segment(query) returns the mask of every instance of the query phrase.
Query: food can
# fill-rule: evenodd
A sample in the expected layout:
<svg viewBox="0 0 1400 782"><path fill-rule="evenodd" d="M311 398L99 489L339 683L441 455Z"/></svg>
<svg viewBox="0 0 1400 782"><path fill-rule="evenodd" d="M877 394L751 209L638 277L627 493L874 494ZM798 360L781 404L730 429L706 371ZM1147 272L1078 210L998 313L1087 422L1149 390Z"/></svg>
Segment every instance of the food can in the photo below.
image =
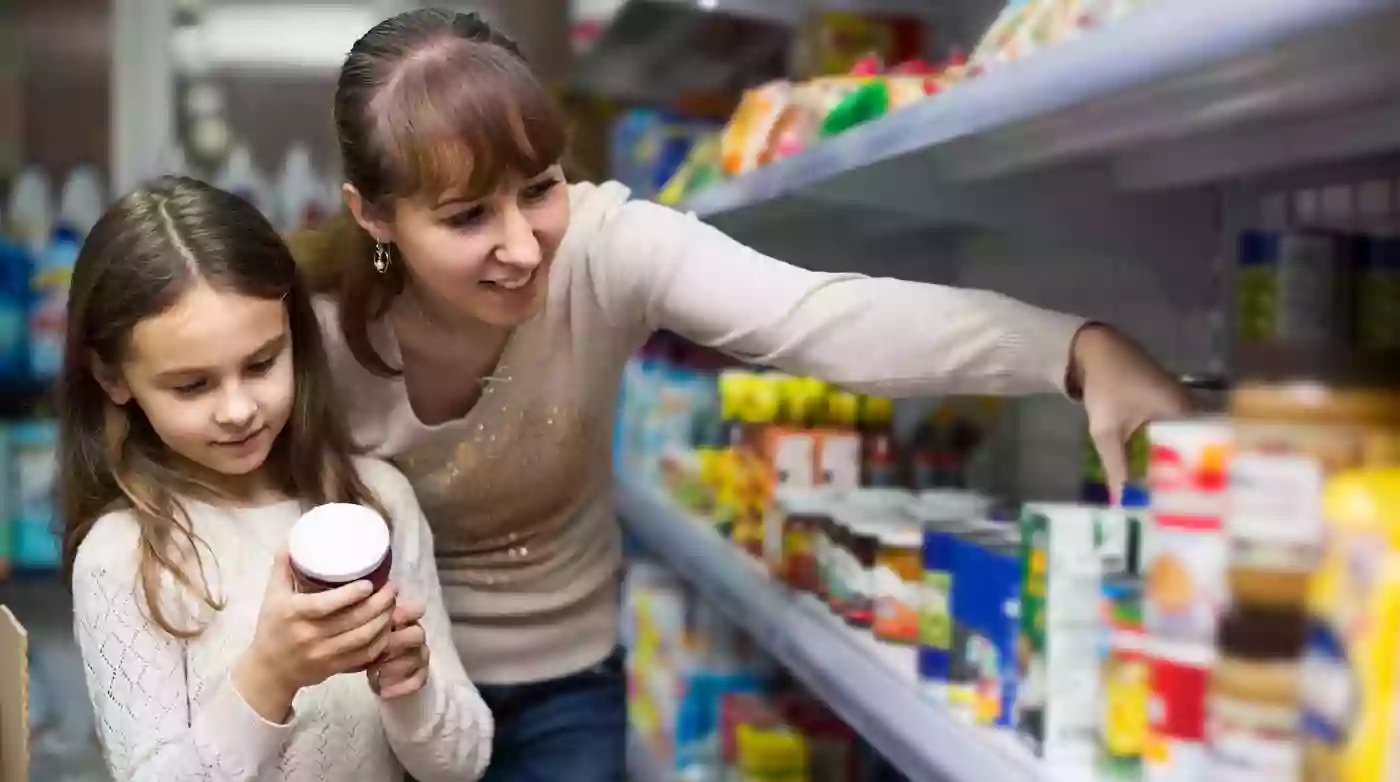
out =
<svg viewBox="0 0 1400 782"><path fill-rule="evenodd" d="M991 561L990 546L1006 540L1006 531L988 524L960 532L955 536L951 550L950 612L952 621L951 645L948 660L946 701L951 711L969 721L976 721L977 689L985 671L981 664L992 658L979 631L987 625L985 606L987 597L998 589Z"/></svg>
<svg viewBox="0 0 1400 782"><path fill-rule="evenodd" d="M1234 445L1229 465L1228 516L1226 527L1229 548L1228 583L1234 604L1274 610L1302 610L1310 574L1319 564L1323 534L1321 503L1324 480L1340 470L1400 462L1400 391L1366 387L1352 382L1289 381L1240 385L1231 397Z"/></svg>
<svg viewBox="0 0 1400 782"><path fill-rule="evenodd" d="M1207 750L1205 744L1205 704L1213 652L1197 650L1197 656L1180 655L1149 640L1147 644L1147 661L1150 691L1148 712L1149 720L1148 732L1143 750L1143 782L1201 782L1207 766Z"/></svg>
<svg viewBox="0 0 1400 782"><path fill-rule="evenodd" d="M910 518L892 518L879 533L880 546L877 552L874 573L872 579L874 596L873 631L876 637L885 642L911 646L917 645L919 634L919 595L923 573L922 562L922 531Z"/></svg>
<svg viewBox="0 0 1400 782"><path fill-rule="evenodd" d="M1304 346L1331 346L1342 348L1352 343L1353 301L1351 296L1352 264L1349 239L1341 235L1317 231L1306 231L1277 234L1250 231L1241 235L1238 260L1238 283L1236 287L1236 334L1239 344L1268 343Z"/></svg>
<svg viewBox="0 0 1400 782"><path fill-rule="evenodd" d="M1227 545L1223 528L1227 462L1231 439L1230 423L1218 416L1150 423L1149 427L1150 453L1151 519L1150 544L1144 554L1144 621L1147 634L1164 641L1210 648L1214 643L1216 626L1228 600L1226 576Z"/></svg>
<svg viewBox="0 0 1400 782"><path fill-rule="evenodd" d="M1143 640L1142 603L1143 586L1139 577L1131 574L1106 575L1103 582L1102 620L1104 631L1101 668L1102 698L1098 753L1098 779L1137 782L1141 775L1142 757L1149 721L1150 682Z"/></svg>

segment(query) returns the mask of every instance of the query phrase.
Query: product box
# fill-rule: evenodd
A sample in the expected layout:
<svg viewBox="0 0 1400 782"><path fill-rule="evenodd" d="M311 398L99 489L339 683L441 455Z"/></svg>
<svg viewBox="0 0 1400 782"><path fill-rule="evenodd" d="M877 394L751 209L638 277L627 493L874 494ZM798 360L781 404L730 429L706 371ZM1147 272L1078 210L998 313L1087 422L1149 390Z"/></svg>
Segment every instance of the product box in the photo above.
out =
<svg viewBox="0 0 1400 782"><path fill-rule="evenodd" d="M1104 572L1123 568L1128 560L1127 516L1120 510L1068 504L1029 504L1021 516L1022 550L1021 635L1017 646L1021 667L1017 706L1019 731L1028 745L1050 765L1091 773L1096 751L1099 696L1098 646L1100 639L1099 603Z"/></svg>
<svg viewBox="0 0 1400 782"><path fill-rule="evenodd" d="M1014 691L1016 678L1015 663L1016 612L1020 609L1013 604L1019 591L1018 564L1007 549L1015 530L988 523L958 533L951 541L948 589L951 623L951 643L944 697L950 710L967 721L988 724L1009 724L1012 707L1003 696ZM936 683L928 682L925 686L936 690ZM1012 563L1012 573L1007 571L1006 562Z"/></svg>
<svg viewBox="0 0 1400 782"><path fill-rule="evenodd" d="M27 670L28 644L27 633L7 607L0 605L0 782L21 782L28 779L28 674Z"/></svg>
<svg viewBox="0 0 1400 782"><path fill-rule="evenodd" d="M16 566L32 568L56 568L60 563L60 544L56 533L53 500L56 472L57 423L51 419L21 422L10 429L10 437L16 484L13 553Z"/></svg>

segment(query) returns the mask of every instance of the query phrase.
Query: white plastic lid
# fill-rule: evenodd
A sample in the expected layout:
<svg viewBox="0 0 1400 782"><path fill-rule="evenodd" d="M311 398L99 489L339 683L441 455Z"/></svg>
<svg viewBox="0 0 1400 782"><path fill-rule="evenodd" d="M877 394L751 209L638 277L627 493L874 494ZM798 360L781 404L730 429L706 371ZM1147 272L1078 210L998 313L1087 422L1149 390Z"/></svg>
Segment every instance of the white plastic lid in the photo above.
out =
<svg viewBox="0 0 1400 782"><path fill-rule="evenodd" d="M294 525L289 536L289 553L296 568L308 577L331 583L347 583L369 575L383 562L390 548L389 528L377 512L365 506L346 503L327 503L306 512Z"/></svg>
<svg viewBox="0 0 1400 782"><path fill-rule="evenodd" d="M912 509L912 513L920 522L941 525L984 519L991 504L989 497L971 491L947 489L936 489L923 492Z"/></svg>
<svg viewBox="0 0 1400 782"><path fill-rule="evenodd" d="M832 498L830 492L823 488L799 488L784 487L775 491L775 500L786 515L811 515L825 513L831 504Z"/></svg>
<svg viewBox="0 0 1400 782"><path fill-rule="evenodd" d="M863 487L846 492L842 498L842 503L872 511L884 511L888 509L907 507L913 500L913 495L905 489L881 487Z"/></svg>
<svg viewBox="0 0 1400 782"><path fill-rule="evenodd" d="M917 548L922 548L923 542L923 531L921 526L911 525L902 519L889 519L879 527L878 538L882 546L888 546L902 549Z"/></svg>

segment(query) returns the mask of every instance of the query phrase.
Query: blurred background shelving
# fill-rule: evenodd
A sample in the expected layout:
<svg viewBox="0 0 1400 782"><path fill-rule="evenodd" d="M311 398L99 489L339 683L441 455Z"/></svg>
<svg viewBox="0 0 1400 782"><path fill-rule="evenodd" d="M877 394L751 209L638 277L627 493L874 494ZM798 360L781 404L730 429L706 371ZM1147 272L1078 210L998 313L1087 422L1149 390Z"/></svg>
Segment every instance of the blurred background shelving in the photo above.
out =
<svg viewBox="0 0 1400 782"><path fill-rule="evenodd" d="M1179 373L1205 378L1202 402L1211 407L1241 367L1234 349L1246 317L1240 270L1259 266L1257 236L1316 235L1377 248L1376 279L1393 286L1400 208L1400 6L1395 0L675 0L60 0L15 0L0 7L0 443L0 597L33 632L35 780L101 779L53 536L54 378L67 271L80 240L112 195L163 171L192 172L250 197L285 232L313 226L339 208L335 145L329 121L335 70L355 37L389 13L429 4L479 11L513 35L568 110L574 130L570 171L622 180L638 195L681 207L763 251L801 266L983 288L1116 324ZM629 568L628 616L635 731L629 750L641 779L712 779L734 763L735 722L762 727L762 744L782 759L820 747L854 758L845 779L1083 778L1040 767L1012 731L962 725L909 674L910 653L846 628L715 537L695 513L657 492L664 454L619 432L619 511L636 547ZM977 420L981 438L959 481L993 497L1080 502L1102 500L1102 486L1086 491L1084 418L1067 400L1046 395L1004 404ZM686 362L639 355L624 385L664 396L698 377L711 384L719 362L670 345ZM892 439L911 460L931 416L980 402L929 398L893 405ZM636 397L623 400L622 422L661 415ZM1393 295L1376 310L1382 330L1395 319ZM670 446L693 445L691 436L656 436Z"/></svg>

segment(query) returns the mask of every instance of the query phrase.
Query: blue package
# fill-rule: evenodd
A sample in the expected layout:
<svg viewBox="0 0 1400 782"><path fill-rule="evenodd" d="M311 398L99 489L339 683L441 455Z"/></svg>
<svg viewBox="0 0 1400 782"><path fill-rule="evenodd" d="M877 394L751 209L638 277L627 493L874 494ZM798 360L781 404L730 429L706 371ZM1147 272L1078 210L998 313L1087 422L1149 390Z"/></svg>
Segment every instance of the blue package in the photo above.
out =
<svg viewBox="0 0 1400 782"><path fill-rule="evenodd" d="M30 294L30 281L33 263L32 257L26 248L0 238L0 382L14 383L24 380L28 374L28 318Z"/></svg>
<svg viewBox="0 0 1400 782"><path fill-rule="evenodd" d="M81 248L82 241L77 232L65 226L55 228L49 245L40 256L30 283L31 296L29 315L29 356L30 374L36 378L49 379L56 377L61 369L65 342L67 297L74 263Z"/></svg>
<svg viewBox="0 0 1400 782"><path fill-rule="evenodd" d="M947 678L946 699L951 711L971 721L976 717L976 694L981 662L985 656L978 638L979 615L984 598L988 570L986 545L1001 538L1003 533L984 525L957 535L951 548L951 564L950 599L952 630Z"/></svg>
<svg viewBox="0 0 1400 782"><path fill-rule="evenodd" d="M937 699L941 699L949 679L954 631L951 598L953 586L954 550L957 544L959 531L967 531L969 526L950 523L925 529L922 548L923 572L923 588L920 602L919 641L917 658L918 674L925 691Z"/></svg>
<svg viewBox="0 0 1400 782"><path fill-rule="evenodd" d="M978 688L978 720L999 727L1015 726L1015 709L1018 674L1017 645L1019 636L1021 571L1019 542L1008 539L991 544L986 550L986 575L978 612L977 626L978 635L985 643L980 650L983 656L980 662L981 675Z"/></svg>
<svg viewBox="0 0 1400 782"><path fill-rule="evenodd" d="M56 567L60 561L60 542L57 534L54 495L56 470L57 422L50 420L35 420L16 424L11 429L10 438L14 467L14 482L16 489L16 508L14 520L14 559L17 567L42 569Z"/></svg>

